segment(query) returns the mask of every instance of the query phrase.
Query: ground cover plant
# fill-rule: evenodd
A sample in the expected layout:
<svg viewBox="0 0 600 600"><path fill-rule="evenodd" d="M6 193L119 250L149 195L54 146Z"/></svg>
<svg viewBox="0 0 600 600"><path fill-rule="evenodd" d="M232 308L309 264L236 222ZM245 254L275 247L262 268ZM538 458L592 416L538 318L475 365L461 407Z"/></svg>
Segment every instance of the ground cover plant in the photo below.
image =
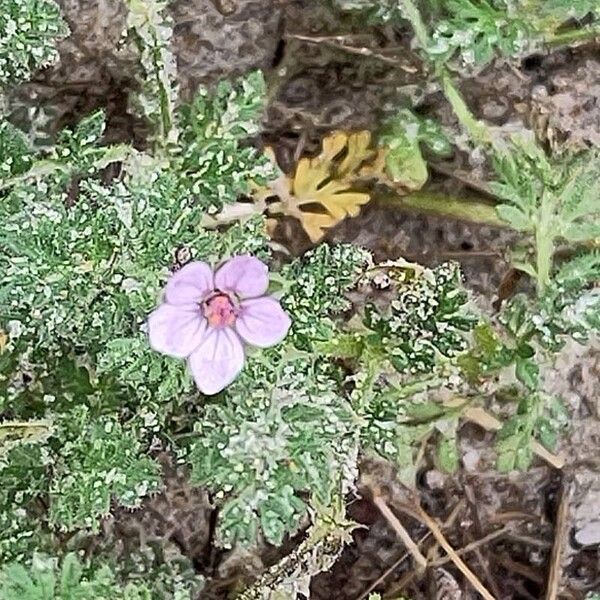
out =
<svg viewBox="0 0 600 600"><path fill-rule="evenodd" d="M360 529L347 505L368 494L409 550L417 572L439 559L422 554L390 508L390 480L414 491L425 447L440 473L460 472L459 430L466 421L498 433L489 439L498 473L528 471L537 459L560 470L566 462L559 448L572 423L567 401L547 388L547 371L566 344L588 344L600 327L600 156L598 148L545 143L528 130L507 133L474 116L458 82L499 59L510 61L541 49L595 38L600 14L596 3L435 1L361 2L332 1L347 17L400 28L456 119L455 131L410 106L397 106L374 132L330 130L315 153L298 157L287 171L261 137L261 122L269 97L269 79L260 69L197 88L191 101L180 100L169 3L128 1L121 45L139 57L137 80L128 93L128 108L144 125L144 141L107 142L108 116L102 107L61 128L50 146L38 147L35 132L16 126L10 89L59 58L56 47L70 32L53 1L4 0L0 18L0 460L0 598L10 600L113 598L309 598L315 577L333 568ZM402 257L381 261L362 246L323 240L342 220L357 216L381 189L420 191L428 180L430 157L446 157L457 147L479 152L490 169L486 189L495 203L451 209L516 232L509 256L514 285L500 294L494 309L467 287L458 261L426 266ZM172 469L180 469L191 490L205 490L212 513L208 545L212 558L272 552L255 572L213 589L214 569L191 556L185 541L163 534L168 550L122 552L109 535L111 524L169 492ZM438 526L412 494L412 513L431 532L469 586L487 598L493 597L477 574L451 549ZM296 257L276 238L286 218L298 223L313 245ZM389 466L394 476L383 481L366 467L369 461ZM447 215L450 208L424 200L412 207Z"/></svg>

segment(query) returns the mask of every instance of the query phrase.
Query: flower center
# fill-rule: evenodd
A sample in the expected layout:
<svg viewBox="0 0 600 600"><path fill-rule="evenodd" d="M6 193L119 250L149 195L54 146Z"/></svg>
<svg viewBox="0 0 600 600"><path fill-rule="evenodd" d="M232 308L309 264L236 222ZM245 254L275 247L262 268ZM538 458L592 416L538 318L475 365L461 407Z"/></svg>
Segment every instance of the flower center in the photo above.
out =
<svg viewBox="0 0 600 600"><path fill-rule="evenodd" d="M205 302L204 313L209 325L213 327L220 328L233 325L236 319L236 312L234 304L228 295L221 293L216 293Z"/></svg>

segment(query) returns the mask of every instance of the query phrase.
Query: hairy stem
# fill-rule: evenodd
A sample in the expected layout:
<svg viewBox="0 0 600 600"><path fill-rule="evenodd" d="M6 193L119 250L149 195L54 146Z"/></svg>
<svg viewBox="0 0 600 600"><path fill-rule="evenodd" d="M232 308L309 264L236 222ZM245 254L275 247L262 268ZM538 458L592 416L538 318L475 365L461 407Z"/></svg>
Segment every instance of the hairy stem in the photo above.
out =
<svg viewBox="0 0 600 600"><path fill-rule="evenodd" d="M438 66L438 74L441 80L443 92L450 104L461 125L465 128L475 143L494 147L494 142L489 129L484 123L476 118L470 110L447 69L443 66Z"/></svg>
<svg viewBox="0 0 600 600"><path fill-rule="evenodd" d="M546 193L543 192L535 232L536 261L537 289L538 296L542 296L550 282L550 276L554 251L554 243L553 239L551 221L554 208L551 201Z"/></svg>
<svg viewBox="0 0 600 600"><path fill-rule="evenodd" d="M509 227L506 222L499 218L493 205L485 200L449 196L444 194L424 189L404 196L393 192L378 194L373 198L384 204L400 208L404 207L416 212L436 215L503 228Z"/></svg>

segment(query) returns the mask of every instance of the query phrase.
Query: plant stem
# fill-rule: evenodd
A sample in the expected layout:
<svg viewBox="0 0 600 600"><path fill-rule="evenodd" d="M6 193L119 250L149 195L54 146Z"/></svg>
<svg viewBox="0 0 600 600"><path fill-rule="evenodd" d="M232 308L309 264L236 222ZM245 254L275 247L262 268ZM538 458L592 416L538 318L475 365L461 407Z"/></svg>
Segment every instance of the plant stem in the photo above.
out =
<svg viewBox="0 0 600 600"><path fill-rule="evenodd" d="M484 123L476 118L470 110L448 71L445 66L440 65L437 69L438 75L440 77L444 93L460 123L467 131L475 143L495 147L493 139L489 129Z"/></svg>
<svg viewBox="0 0 600 600"><path fill-rule="evenodd" d="M424 51L426 51L429 44L429 36L426 27L419 10L412 0L399 0L399 3L402 13L411 24L418 42Z"/></svg>
<svg viewBox="0 0 600 600"><path fill-rule="evenodd" d="M548 37L545 43L547 46L554 47L570 44L574 42L581 42L594 40L595 38L600 37L600 24L595 24L583 28L570 30L554 34Z"/></svg>
<svg viewBox="0 0 600 600"><path fill-rule="evenodd" d="M543 192L540 205L535 233L536 261L537 289L538 296L542 296L550 282L550 275L554 250L554 246L551 223L552 216L554 209L547 193Z"/></svg>
<svg viewBox="0 0 600 600"><path fill-rule="evenodd" d="M508 224L498 217L494 206L488 202L482 200L454 197L424 189L404 196L393 192L378 194L372 198L386 205L392 205L399 208L405 207L416 212L437 215L496 227L509 228Z"/></svg>

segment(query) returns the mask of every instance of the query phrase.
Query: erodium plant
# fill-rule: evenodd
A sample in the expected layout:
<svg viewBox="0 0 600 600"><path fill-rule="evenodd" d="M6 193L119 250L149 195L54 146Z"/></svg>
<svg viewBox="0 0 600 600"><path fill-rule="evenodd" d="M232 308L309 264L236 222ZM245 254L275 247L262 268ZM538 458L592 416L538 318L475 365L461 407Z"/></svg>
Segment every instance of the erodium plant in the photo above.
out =
<svg viewBox="0 0 600 600"><path fill-rule="evenodd" d="M551 447L566 419L559 403L547 397L541 385L539 364L570 335L582 340L600 324L598 291L589 285L600 276L600 256L583 248L568 263L555 263L556 241L579 242L589 238L586 219L596 208L597 157L563 162L561 168L522 145L512 145L498 159L500 215L527 236L515 266L534 278L538 296L517 296L495 317L479 313L463 288L459 266L449 263L430 269L401 260L377 265L367 251L351 246L321 244L298 259L275 260L262 215L251 216L217 230L203 227L203 218L277 176L256 145L266 88L259 72L199 92L189 105L177 106L164 3L129 3L128 33L140 47L144 82L134 102L152 129L147 151L103 144L105 121L102 110L86 116L73 128L64 130L44 154L31 149L25 135L4 119L0 127L0 560L8 565L0 574L2 597L22 599L79 597L88 592L99 598L191 598L192 591L176 573L160 582L148 571L123 587L130 574L119 564L113 574L93 555L84 567L64 546L94 534L116 505L135 509L162 487L157 447L188 468L192 483L209 489L219 509L214 542L224 547L253 546L259 539L277 545L310 522L310 529L293 556L299 570L290 583L289 570L276 568L258 583L265 589L304 589L308 577L333 563L353 526L344 516L344 502L354 493L360 456L375 454L395 463L404 482L414 481L415 448L424 437L437 441L439 466L451 472L458 464L455 438L463 408L484 402L499 371L513 373L518 407L499 437L499 467L528 467L534 437ZM259 588L246 597L263 597Z"/></svg>

